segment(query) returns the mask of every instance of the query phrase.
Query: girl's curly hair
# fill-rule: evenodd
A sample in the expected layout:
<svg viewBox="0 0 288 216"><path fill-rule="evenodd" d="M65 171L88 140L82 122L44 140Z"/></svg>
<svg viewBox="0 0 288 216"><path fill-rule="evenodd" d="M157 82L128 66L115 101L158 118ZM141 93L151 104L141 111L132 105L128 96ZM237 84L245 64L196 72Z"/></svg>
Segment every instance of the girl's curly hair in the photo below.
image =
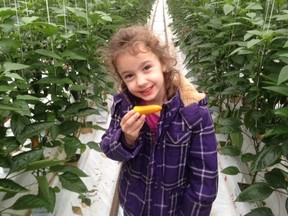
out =
<svg viewBox="0 0 288 216"><path fill-rule="evenodd" d="M128 27L119 29L110 40L104 54L105 63L111 71L114 78L117 82L120 91L123 91L127 89L126 85L121 78L117 70L116 63L118 57L121 53L129 51L133 54L138 55L136 54L143 51L138 48L137 44L141 43L144 44L147 49L155 54L159 59L161 63L166 65L166 71L163 71L164 75L166 93L169 100L172 97L178 88L179 84L179 80L180 74L178 70L174 67L176 64L176 59L171 56L169 52L167 44L162 45L159 39L149 27L138 25Z"/></svg>

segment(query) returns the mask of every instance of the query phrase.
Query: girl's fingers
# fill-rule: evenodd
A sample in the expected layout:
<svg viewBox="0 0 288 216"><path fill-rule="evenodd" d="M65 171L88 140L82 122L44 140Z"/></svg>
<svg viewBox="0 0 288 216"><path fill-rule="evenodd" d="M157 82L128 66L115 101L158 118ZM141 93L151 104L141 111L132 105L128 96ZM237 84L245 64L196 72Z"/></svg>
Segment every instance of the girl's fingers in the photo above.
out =
<svg viewBox="0 0 288 216"><path fill-rule="evenodd" d="M141 114L138 113L133 110L130 111L122 118L121 123L120 122L121 127L128 127L133 126L133 124L137 123L137 122L139 119L141 115Z"/></svg>
<svg viewBox="0 0 288 216"><path fill-rule="evenodd" d="M122 119L123 124L124 123L133 117L136 118L137 118L137 115L139 119L140 114L135 112L134 110L131 110L127 113L126 113Z"/></svg>
<svg viewBox="0 0 288 216"><path fill-rule="evenodd" d="M143 126L145 121L145 115L141 115L138 113L134 111L129 111L122 119L120 125L122 129L122 130L126 135L131 136L137 138L139 134L139 132Z"/></svg>

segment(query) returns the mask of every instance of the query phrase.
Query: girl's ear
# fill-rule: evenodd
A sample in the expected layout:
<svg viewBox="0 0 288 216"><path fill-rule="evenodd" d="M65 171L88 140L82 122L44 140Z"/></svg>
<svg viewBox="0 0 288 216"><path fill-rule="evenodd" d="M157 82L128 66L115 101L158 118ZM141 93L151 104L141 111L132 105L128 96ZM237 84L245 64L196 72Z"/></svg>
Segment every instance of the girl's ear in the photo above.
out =
<svg viewBox="0 0 288 216"><path fill-rule="evenodd" d="M162 72L166 72L167 71L167 67L166 63L162 63L161 66L162 64Z"/></svg>

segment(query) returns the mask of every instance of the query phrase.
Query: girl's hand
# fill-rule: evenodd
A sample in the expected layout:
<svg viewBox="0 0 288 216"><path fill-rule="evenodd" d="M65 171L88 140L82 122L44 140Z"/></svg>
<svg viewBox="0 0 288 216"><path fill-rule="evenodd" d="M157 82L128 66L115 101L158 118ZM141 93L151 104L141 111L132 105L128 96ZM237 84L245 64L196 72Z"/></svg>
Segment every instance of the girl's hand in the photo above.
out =
<svg viewBox="0 0 288 216"><path fill-rule="evenodd" d="M140 113L136 112L132 109L123 117L120 123L121 128L124 134L125 140L128 145L133 146L135 142L139 135L139 133L141 129L145 122L145 115L141 115Z"/></svg>

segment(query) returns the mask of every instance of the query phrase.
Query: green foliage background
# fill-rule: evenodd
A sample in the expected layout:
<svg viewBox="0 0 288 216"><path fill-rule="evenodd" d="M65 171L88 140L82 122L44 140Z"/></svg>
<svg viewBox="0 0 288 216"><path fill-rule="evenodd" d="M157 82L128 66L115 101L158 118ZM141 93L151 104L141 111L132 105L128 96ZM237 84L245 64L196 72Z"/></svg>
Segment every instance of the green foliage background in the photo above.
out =
<svg viewBox="0 0 288 216"><path fill-rule="evenodd" d="M269 0L265 1L233 0L216 1L212 0L168 0L169 11L173 19L172 27L177 38L176 43L186 55L186 64L190 71L187 76L196 78L195 82L201 90L205 91L209 98L211 108L216 116L215 121L216 132L228 135L228 141L220 144L219 153L240 158L243 164L249 167L250 172L246 174L251 176L251 185L239 195L236 201L241 202L254 202L263 201L275 191L288 195L288 171L287 167L288 145L288 57L288 5L286 0ZM265 215L273 215L271 210L262 207L253 211L250 215L259 215L265 212ZM240 173L237 167L228 167L221 172L232 175L236 175ZM252 140L253 146L244 146L243 134ZM281 203L288 213L288 199ZM245 150L249 148L249 153Z"/></svg>

